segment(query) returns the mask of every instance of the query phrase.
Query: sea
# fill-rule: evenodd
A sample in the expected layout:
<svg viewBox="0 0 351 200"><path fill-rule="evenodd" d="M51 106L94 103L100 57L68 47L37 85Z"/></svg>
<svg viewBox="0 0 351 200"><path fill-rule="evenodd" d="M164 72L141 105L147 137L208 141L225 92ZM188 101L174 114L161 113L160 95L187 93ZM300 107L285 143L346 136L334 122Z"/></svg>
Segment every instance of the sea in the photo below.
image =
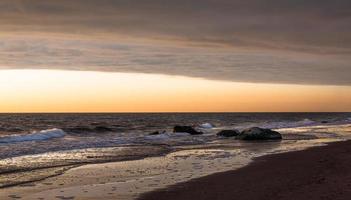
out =
<svg viewBox="0 0 351 200"><path fill-rule="evenodd" d="M156 167L157 174L166 177L171 174L180 173L187 176L175 175L180 180L173 180L166 184L172 184L194 178L242 166L257 157L269 154L300 150L315 146L325 145L330 142L348 140L351 136L351 113L103 113L81 114L53 114L0 114L0 189L43 180L49 177L59 176L69 170L91 164L127 162L133 162L153 158L153 165L157 165L157 159L169 157L167 166L171 166L158 171ZM251 127L257 127L273 129L281 133L284 138L280 141L245 141L217 136L218 131L236 129L241 131ZM199 135L192 135L185 133L173 133L173 127L177 125L192 126L205 134ZM140 176L155 176L155 173L135 175L133 178ZM151 135L156 131L160 131L159 135ZM189 164L185 164L189 158L193 158Z"/></svg>

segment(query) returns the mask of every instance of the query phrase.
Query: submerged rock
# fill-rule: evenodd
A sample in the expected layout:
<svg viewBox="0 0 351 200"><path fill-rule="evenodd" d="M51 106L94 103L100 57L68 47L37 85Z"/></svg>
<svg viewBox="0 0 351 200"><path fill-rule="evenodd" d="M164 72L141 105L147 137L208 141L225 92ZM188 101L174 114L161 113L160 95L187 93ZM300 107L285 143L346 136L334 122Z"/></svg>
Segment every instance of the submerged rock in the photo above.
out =
<svg viewBox="0 0 351 200"><path fill-rule="evenodd" d="M158 135L166 133L165 129L164 131L160 132L161 131L155 131L149 134L150 135Z"/></svg>
<svg viewBox="0 0 351 200"><path fill-rule="evenodd" d="M230 137L238 136L240 133L238 130L223 130L219 132L218 131L217 136Z"/></svg>
<svg viewBox="0 0 351 200"><path fill-rule="evenodd" d="M156 131L149 134L150 135L159 135L161 133L158 131Z"/></svg>
<svg viewBox="0 0 351 200"><path fill-rule="evenodd" d="M252 127L241 132L237 137L237 139L248 140L278 140L282 139L282 137L280 133L269 129L265 129L257 127Z"/></svg>
<svg viewBox="0 0 351 200"><path fill-rule="evenodd" d="M197 131L193 128L190 126L175 126L173 130L173 132L181 132L188 133L192 135L196 135L203 134L202 132Z"/></svg>
<svg viewBox="0 0 351 200"><path fill-rule="evenodd" d="M100 132L111 132L114 130L108 127L102 126L98 126L94 128L95 131Z"/></svg>

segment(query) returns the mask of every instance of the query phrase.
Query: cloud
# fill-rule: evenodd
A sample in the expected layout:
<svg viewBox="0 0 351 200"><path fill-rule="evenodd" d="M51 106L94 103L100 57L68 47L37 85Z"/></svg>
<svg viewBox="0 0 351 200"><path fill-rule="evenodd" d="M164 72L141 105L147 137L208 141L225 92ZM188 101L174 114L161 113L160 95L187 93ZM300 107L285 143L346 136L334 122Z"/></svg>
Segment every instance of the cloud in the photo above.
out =
<svg viewBox="0 0 351 200"><path fill-rule="evenodd" d="M350 61L351 53L351 0L265 0L176 0L49 0L44 1L30 0L1 0L0 5L0 65L4 68L56 68L82 70L126 71L183 75L215 79L252 82L276 82L283 83L351 85L348 75L351 71Z"/></svg>
<svg viewBox="0 0 351 200"><path fill-rule="evenodd" d="M351 20L351 2L347 0L311 0L307 1L299 0L249 0L245 1L237 0L181 0L177 1L169 0L77 0L49 0L45 1L25 0L3 0L0 4L0 21L4 30L41 31L88 34L94 32L117 34L129 34L141 37L174 37L184 40L205 41L234 46L246 46L278 48L317 51L319 47L323 47L322 51L337 48L348 52L351 44L351 29L349 25Z"/></svg>
<svg viewBox="0 0 351 200"><path fill-rule="evenodd" d="M81 70L89 70L119 72L131 72L154 73L189 76L211 79L250 82L289 83L306 84L351 85L351 81L349 77L351 73L350 62L350 56L332 56L295 53L288 54L277 51L247 50L219 49L206 49L199 47L184 47L168 45L148 44L125 42L98 41L71 39L56 39L30 38L26 37L25 39L4 38L0 44L0 69L26 69L31 68Z"/></svg>

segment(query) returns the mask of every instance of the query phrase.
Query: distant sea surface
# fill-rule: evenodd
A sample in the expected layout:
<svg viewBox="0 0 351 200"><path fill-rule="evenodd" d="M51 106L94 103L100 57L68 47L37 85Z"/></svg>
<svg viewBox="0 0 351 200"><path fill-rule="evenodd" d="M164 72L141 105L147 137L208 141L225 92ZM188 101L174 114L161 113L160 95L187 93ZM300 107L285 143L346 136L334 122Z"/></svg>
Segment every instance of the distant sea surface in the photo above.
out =
<svg viewBox="0 0 351 200"><path fill-rule="evenodd" d="M310 146L319 145L332 141L345 140L351 138L351 113L161 113L148 114L138 113L131 113L127 114L0 114L0 188L38 180L61 173L70 168L91 163L112 162L141 159L152 156L161 156L184 149L239 149L241 156L253 157L269 153L296 150ZM235 129L242 130L253 126L274 129L282 133L284 139L279 142L247 143L230 138L222 138L215 135L218 131L226 129ZM174 125L191 125L205 134L193 136L186 134L176 134L172 132ZM156 131L163 133L158 135L149 135ZM226 156L236 157L232 153Z"/></svg>

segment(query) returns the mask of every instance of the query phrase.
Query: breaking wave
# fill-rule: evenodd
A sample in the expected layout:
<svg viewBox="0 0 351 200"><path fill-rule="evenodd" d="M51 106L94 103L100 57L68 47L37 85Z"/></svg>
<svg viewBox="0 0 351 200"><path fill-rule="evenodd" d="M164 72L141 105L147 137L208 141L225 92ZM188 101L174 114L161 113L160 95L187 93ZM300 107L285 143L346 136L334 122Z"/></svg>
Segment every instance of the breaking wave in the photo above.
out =
<svg viewBox="0 0 351 200"><path fill-rule="evenodd" d="M55 138L60 138L65 136L65 132L63 130L59 129L50 129L46 130L43 130L38 132L30 133L32 134L20 135L14 135L10 136L0 137L0 143L14 143L32 141L36 141L47 140Z"/></svg>
<svg viewBox="0 0 351 200"><path fill-rule="evenodd" d="M318 123L314 121L306 118L306 119L301 120L299 121L281 122L270 122L266 124L264 124L260 127L274 129L287 128L300 127L314 125Z"/></svg>
<svg viewBox="0 0 351 200"><path fill-rule="evenodd" d="M199 127L201 128L208 129L214 128L214 124L213 126L211 123L203 123L202 125L201 123Z"/></svg>

